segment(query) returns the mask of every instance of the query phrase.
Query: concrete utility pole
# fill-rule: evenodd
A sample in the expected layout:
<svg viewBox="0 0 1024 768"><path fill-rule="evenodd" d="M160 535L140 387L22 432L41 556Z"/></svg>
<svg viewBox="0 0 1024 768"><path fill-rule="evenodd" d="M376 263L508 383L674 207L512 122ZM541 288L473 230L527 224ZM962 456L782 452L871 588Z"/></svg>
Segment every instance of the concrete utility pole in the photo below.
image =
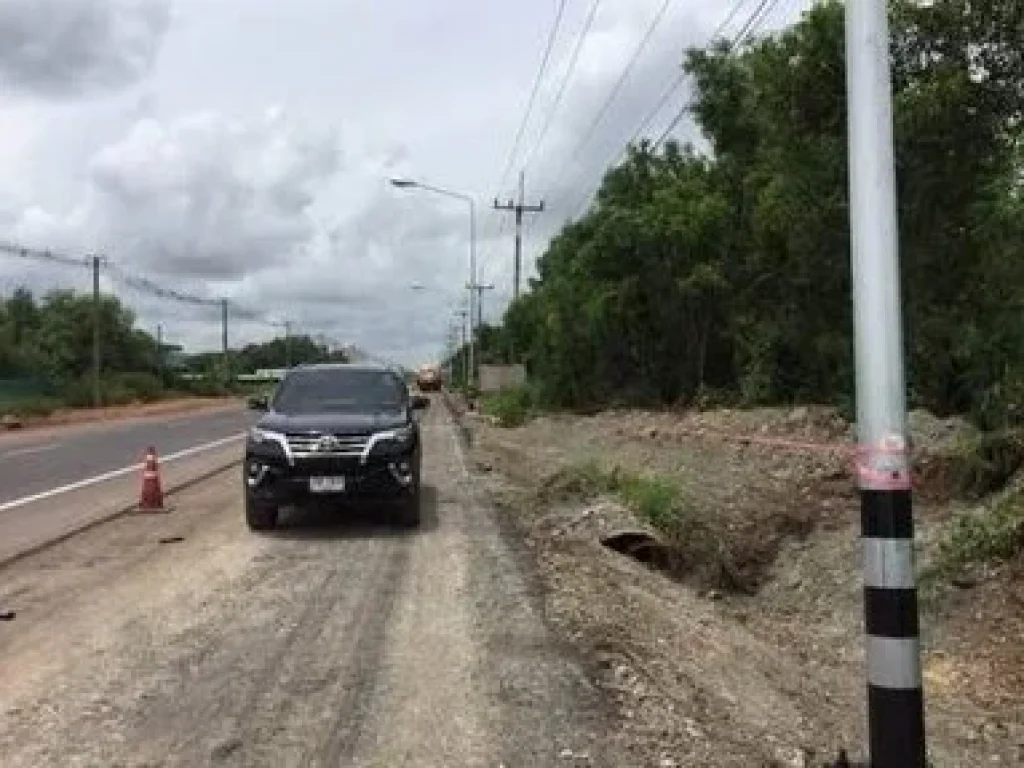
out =
<svg viewBox="0 0 1024 768"><path fill-rule="evenodd" d="M518 200L514 202L511 198L507 203L501 203L496 199L493 206L495 210L513 211L515 215L515 237L513 299L518 299L520 292L522 261L522 226L524 213L538 213L544 211L544 203L542 199L537 205L526 205L525 200L525 173L520 170L519 179Z"/></svg>
<svg viewBox="0 0 1024 768"><path fill-rule="evenodd" d="M459 328L453 320L449 325L447 338L445 355L446 361L446 378L449 382L454 381L455 374L454 359L458 346Z"/></svg>
<svg viewBox="0 0 1024 768"><path fill-rule="evenodd" d="M161 324L157 324L156 333L157 346L158 364L158 372L162 377L164 373L164 365L163 332Z"/></svg>
<svg viewBox="0 0 1024 768"><path fill-rule="evenodd" d="M291 333L292 323L291 321L285 321L284 325L285 335L285 354L286 368L292 367L292 337Z"/></svg>
<svg viewBox="0 0 1024 768"><path fill-rule="evenodd" d="M461 349L465 351L467 347L467 320L470 314L468 310L464 309L456 311L462 319L461 329L462 341ZM463 366L464 380L467 387L471 384L470 377L470 373L472 364L471 357L464 357Z"/></svg>
<svg viewBox="0 0 1024 768"><path fill-rule="evenodd" d="M467 288L475 293L476 309L476 315L475 326L478 331L483 326L483 295L484 291L496 289L493 284L478 284L472 285L467 285Z"/></svg>
<svg viewBox="0 0 1024 768"><path fill-rule="evenodd" d="M229 359L228 334L229 308L228 300L226 298L221 300L222 328L222 353L225 376L231 377L231 368Z"/></svg>
<svg viewBox="0 0 1024 768"><path fill-rule="evenodd" d="M861 503L870 765L874 768L926 768L926 752L918 609L913 552L914 528L908 448L898 254L889 37L886 0L848 0L846 4L846 46L849 138L850 210L855 337L858 437L857 466Z"/></svg>
<svg viewBox="0 0 1024 768"><path fill-rule="evenodd" d="M94 254L91 258L93 299L92 303L93 325L92 354L92 372L93 406L99 408L102 404L101 377L101 312L100 279L101 257Z"/></svg>

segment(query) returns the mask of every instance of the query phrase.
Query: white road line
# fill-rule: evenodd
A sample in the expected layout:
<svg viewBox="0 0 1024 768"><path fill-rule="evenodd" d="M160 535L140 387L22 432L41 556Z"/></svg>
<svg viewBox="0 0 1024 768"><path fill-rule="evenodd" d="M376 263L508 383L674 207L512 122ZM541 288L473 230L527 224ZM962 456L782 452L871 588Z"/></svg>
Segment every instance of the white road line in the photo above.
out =
<svg viewBox="0 0 1024 768"><path fill-rule="evenodd" d="M114 479L143 469L143 461L136 464L107 472L42 492L0 504L0 513L69 492L74 491ZM226 445L234 441L240 440L245 436L245 432L235 435L185 449L159 458L161 464L184 458Z"/></svg>
<svg viewBox="0 0 1024 768"><path fill-rule="evenodd" d="M50 443L39 446L32 446L24 448L7 451L0 454L0 460L16 457L32 455L52 451L58 449L66 443Z"/></svg>

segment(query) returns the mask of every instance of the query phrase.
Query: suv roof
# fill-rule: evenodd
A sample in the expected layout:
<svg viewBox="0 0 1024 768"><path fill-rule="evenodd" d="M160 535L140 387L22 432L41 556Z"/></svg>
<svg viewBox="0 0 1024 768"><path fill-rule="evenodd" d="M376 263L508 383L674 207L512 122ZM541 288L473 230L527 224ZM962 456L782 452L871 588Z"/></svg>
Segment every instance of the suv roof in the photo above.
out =
<svg viewBox="0 0 1024 768"><path fill-rule="evenodd" d="M358 363L318 363L300 364L286 370L282 378L305 371L340 371L389 373L405 381L405 372L401 367L369 362L360 362Z"/></svg>
<svg viewBox="0 0 1024 768"><path fill-rule="evenodd" d="M376 372L393 372L393 368L375 363L317 363L315 364L301 364L294 366L291 370L295 371L302 370L324 371L335 370L369 371Z"/></svg>

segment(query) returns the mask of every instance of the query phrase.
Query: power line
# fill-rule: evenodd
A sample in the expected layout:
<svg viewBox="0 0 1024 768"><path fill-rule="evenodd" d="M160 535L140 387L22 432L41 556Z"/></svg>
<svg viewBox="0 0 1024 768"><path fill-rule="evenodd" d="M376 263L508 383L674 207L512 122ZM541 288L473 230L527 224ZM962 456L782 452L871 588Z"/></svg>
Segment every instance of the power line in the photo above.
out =
<svg viewBox="0 0 1024 768"><path fill-rule="evenodd" d="M649 24L644 34L613 87L585 132L582 139L578 142L569 160L569 164L574 163L580 152L589 142L601 121L613 103L642 55L668 10L674 0L664 0ZM598 2L594 2L590 10L584 31L588 33L597 9ZM575 67L575 61L582 47L584 35L580 35L574 52L571 67ZM555 179L560 174L561 168L558 174L554 174Z"/></svg>
<svg viewBox="0 0 1024 768"><path fill-rule="evenodd" d="M497 198L513 166L519 146L524 135L542 81L560 28L567 0L560 0L556 15L547 39L545 50L532 87L523 116L508 156L503 170L495 187L494 197ZM493 250L489 250L480 259L481 269L485 270L490 264L490 260L493 255ZM503 234L506 221L502 218L499 223L498 238Z"/></svg>
<svg viewBox="0 0 1024 768"><path fill-rule="evenodd" d="M223 307L224 299L207 296L201 296L159 284L151 279L131 273L112 260L103 257L99 264L110 278L127 287L154 297L190 305L213 308ZM0 242L0 251L19 258L86 269L92 268L94 256L77 257L52 251L48 249L35 249L7 242ZM233 302L228 302L229 310L234 317L263 323L273 326L281 326L282 322L272 318L265 313L250 309Z"/></svg>
<svg viewBox="0 0 1024 768"><path fill-rule="evenodd" d="M628 147L636 141L642 133L646 131L650 124L660 112L686 79L686 72L681 69L652 110L648 112L644 119L632 135L626 146L618 155L620 159ZM749 0L737 0L727 15L718 25L708 38L712 42L723 34L725 30L748 1Z"/></svg>
<svg viewBox="0 0 1024 768"><path fill-rule="evenodd" d="M651 21L643 37L637 46L608 96L578 143L570 158L570 163L575 161L583 147L587 145L601 121L622 88L662 20L673 0L663 0L662 4Z"/></svg>
<svg viewBox="0 0 1024 768"><path fill-rule="evenodd" d="M761 27L763 23L775 9L781 0L759 0L758 5L741 28L733 38L728 48L729 53L733 52L743 39ZM656 151L664 142L689 110L691 106L688 102L680 109L652 147L652 151Z"/></svg>
<svg viewBox="0 0 1024 768"><path fill-rule="evenodd" d="M525 157L523 163L524 170L528 168L531 161L536 152L543 144L552 125L569 83L574 72L583 47L589 35L602 0L593 0L572 52L564 75L561 81L557 92L537 140Z"/></svg>
<svg viewBox="0 0 1024 768"><path fill-rule="evenodd" d="M90 262L87 257L73 257L45 250L32 249L6 242L0 242L0 252L4 252L19 258L60 264L75 267L88 268Z"/></svg>
<svg viewBox="0 0 1024 768"><path fill-rule="evenodd" d="M617 150L615 156L601 165L597 185L610 167L621 161L628 149L646 129L680 86L686 79L686 72L680 72L662 95L654 109L648 112L641 124L621 149ZM730 42L727 49L730 52L734 51L741 41L758 28L778 4L780 0L756 0L757 5L746 19ZM652 153L660 147L692 106L687 102L676 114L651 148ZM727 15L708 38L712 42L720 36L749 0L738 0ZM573 219L578 218L590 200L595 185L591 184L571 215Z"/></svg>
<svg viewBox="0 0 1024 768"><path fill-rule="evenodd" d="M621 149L616 150L616 154L600 166L598 185L609 167L621 161L628 149L648 128L686 79L686 71L680 71L672 80L655 105L646 115L629 139ZM778 0L757 0L758 4L733 38L728 49L733 50L742 38L754 28L755 22L762 23L778 4ZM708 38L712 42L721 36L750 0L738 0ZM592 194L592 185L588 185L588 192L582 197L571 218L577 219L588 203ZM654 146L656 148L679 122L686 111L685 106L682 112ZM527 224L527 233L532 227L532 221ZM771 7L764 7L771 1Z"/></svg>
<svg viewBox="0 0 1024 768"><path fill-rule="evenodd" d="M496 195L499 193L512 167L531 114L542 81L547 71L547 67L562 20L567 0L560 0L555 19L550 30L541 62L534 80L521 123L518 129L504 168L497 184Z"/></svg>
<svg viewBox="0 0 1024 768"><path fill-rule="evenodd" d="M628 150L645 131L685 81L687 76L685 70L680 69L660 98L653 108L647 113L628 141L601 165L598 186L608 168L622 161ZM716 27L709 37L712 42L724 33L727 28L749 0L737 0L728 13ZM578 217L586 205L592 192L588 191L584 196L579 205L574 209L573 218ZM593 185L588 185L588 190Z"/></svg>

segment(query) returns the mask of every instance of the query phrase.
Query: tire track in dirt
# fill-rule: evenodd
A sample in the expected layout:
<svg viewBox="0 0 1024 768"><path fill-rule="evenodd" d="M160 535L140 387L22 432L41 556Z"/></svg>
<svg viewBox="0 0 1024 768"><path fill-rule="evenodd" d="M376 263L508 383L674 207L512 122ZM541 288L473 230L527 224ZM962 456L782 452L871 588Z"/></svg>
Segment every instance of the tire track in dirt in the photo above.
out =
<svg viewBox="0 0 1024 768"><path fill-rule="evenodd" d="M335 716L325 730L326 738L321 745L317 759L310 759L305 765L311 768L322 766L326 768L341 765L351 765L366 724L371 718L374 691L383 665L387 636L409 565L410 555L409 547L404 545L392 560L381 579L382 589L366 591L352 628L355 640L349 652L350 663L335 689L335 695L331 699Z"/></svg>
<svg viewBox="0 0 1024 768"><path fill-rule="evenodd" d="M77 760L89 765L137 765L190 766L214 763L229 764L277 737L273 721L295 691L282 688L281 673L320 659L325 697L334 697L339 686L330 684L334 674L343 686L347 668L352 662L359 621L391 585L402 582L405 543L385 538L335 541L267 541L270 551L255 555L243 576L220 584L194 604L179 606L187 616L154 616L144 610L120 627L116 646L89 654L68 678L59 679L59 688L20 713L4 740L20 749L5 756L5 765L65 765ZM323 737L316 727L307 729L304 751ZM300 764L279 759L276 753L265 765ZM387 614L370 615L377 624L387 624ZM370 639L360 649L374 646Z"/></svg>
<svg viewBox="0 0 1024 768"><path fill-rule="evenodd" d="M281 673L280 664L296 645L314 639L330 611L335 608L343 594L332 589L339 572L331 570L316 586L294 623L277 642L265 643L261 633L257 635L258 652L253 653L252 636L243 637L244 643L238 646L228 658L221 659L216 667L218 674L211 675L200 696L196 698L194 689L186 700L180 703L179 713L192 720L191 727L174 729L183 737L170 746L171 754L195 754L201 752L200 742L208 741L212 758L224 758L246 743L241 734L258 704L260 695L273 684L273 678ZM298 574L284 571L280 581L286 582ZM226 685L224 677L234 669L235 680ZM216 722L212 737L202 729ZM276 622L272 619L263 628L272 630ZM212 641L202 648L207 652L213 645ZM155 721L163 723L164 719L156 716ZM245 681L239 688L237 680Z"/></svg>
<svg viewBox="0 0 1024 768"><path fill-rule="evenodd" d="M385 539L354 542L356 551L332 552L331 548L297 559L287 554L271 556L261 570L270 577L244 598L235 617L192 653L178 679L186 683L171 711L153 712L146 717L150 733L130 738L129 742L154 744L153 755L175 755L173 765L192 765L209 760L222 765L296 765L319 738L321 719L311 711L319 703L341 706L350 714L358 708L344 705L343 700L372 689L372 684L358 686L358 692L349 689L350 667L373 670L375 662L360 657L369 650L360 638L379 634L388 621L387 611L380 611L380 594L401 581L405 558L403 543ZM252 610L263 615L255 626L246 621ZM160 732L181 735L169 742Z"/></svg>

